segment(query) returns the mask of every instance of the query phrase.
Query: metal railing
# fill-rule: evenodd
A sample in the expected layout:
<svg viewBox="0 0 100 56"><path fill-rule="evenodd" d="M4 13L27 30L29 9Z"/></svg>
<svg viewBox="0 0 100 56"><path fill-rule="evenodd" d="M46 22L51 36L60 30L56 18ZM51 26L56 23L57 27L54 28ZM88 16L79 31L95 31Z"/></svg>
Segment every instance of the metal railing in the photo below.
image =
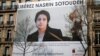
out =
<svg viewBox="0 0 100 56"><path fill-rule="evenodd" d="M13 25L14 23L14 21L7 21L7 25Z"/></svg>
<svg viewBox="0 0 100 56"><path fill-rule="evenodd" d="M7 41L11 42L12 40L12 38L5 38L5 41Z"/></svg>
<svg viewBox="0 0 100 56"><path fill-rule="evenodd" d="M13 10L17 9L17 5L8 5L10 6L7 5L5 6L0 6L0 10Z"/></svg>

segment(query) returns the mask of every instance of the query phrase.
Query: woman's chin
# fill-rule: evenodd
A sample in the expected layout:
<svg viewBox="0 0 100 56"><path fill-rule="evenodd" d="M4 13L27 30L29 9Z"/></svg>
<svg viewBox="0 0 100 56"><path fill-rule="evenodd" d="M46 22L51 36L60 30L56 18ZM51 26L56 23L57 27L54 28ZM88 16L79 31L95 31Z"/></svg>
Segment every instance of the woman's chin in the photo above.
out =
<svg viewBox="0 0 100 56"><path fill-rule="evenodd" d="M39 29L45 29L43 27L39 27Z"/></svg>

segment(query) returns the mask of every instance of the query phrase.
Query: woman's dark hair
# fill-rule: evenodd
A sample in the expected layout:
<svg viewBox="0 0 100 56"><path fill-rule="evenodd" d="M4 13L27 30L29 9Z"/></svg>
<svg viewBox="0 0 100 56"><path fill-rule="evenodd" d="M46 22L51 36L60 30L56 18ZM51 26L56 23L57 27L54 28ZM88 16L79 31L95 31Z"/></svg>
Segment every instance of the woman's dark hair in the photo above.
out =
<svg viewBox="0 0 100 56"><path fill-rule="evenodd" d="M37 17L41 14L43 14L47 16L47 20L49 23L50 17L50 16L49 12L45 11L46 10L42 10L38 12L37 13L35 17L35 23L37 19Z"/></svg>

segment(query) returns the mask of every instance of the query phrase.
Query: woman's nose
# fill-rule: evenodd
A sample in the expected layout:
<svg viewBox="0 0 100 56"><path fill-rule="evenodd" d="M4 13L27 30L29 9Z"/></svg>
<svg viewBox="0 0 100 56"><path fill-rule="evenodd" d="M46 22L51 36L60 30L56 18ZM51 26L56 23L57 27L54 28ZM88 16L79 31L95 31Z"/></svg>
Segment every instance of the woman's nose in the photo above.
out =
<svg viewBox="0 0 100 56"><path fill-rule="evenodd" d="M43 20L40 20L40 23L43 23Z"/></svg>

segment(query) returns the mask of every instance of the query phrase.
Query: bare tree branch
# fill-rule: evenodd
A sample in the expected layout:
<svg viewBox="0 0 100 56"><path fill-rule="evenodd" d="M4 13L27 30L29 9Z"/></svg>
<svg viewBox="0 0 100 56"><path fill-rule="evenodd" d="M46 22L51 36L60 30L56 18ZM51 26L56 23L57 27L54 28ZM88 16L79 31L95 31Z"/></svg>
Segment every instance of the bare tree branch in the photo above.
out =
<svg viewBox="0 0 100 56"><path fill-rule="evenodd" d="M17 23L17 31L15 31L16 35L14 42L15 46L20 50L23 52L23 56L27 55L25 54L29 52L28 51L32 43L31 41L31 43L27 43L27 37L30 31L32 31L34 27L33 24L31 28L29 28L30 23L29 22L29 18L31 17L26 17L25 19Z"/></svg>

